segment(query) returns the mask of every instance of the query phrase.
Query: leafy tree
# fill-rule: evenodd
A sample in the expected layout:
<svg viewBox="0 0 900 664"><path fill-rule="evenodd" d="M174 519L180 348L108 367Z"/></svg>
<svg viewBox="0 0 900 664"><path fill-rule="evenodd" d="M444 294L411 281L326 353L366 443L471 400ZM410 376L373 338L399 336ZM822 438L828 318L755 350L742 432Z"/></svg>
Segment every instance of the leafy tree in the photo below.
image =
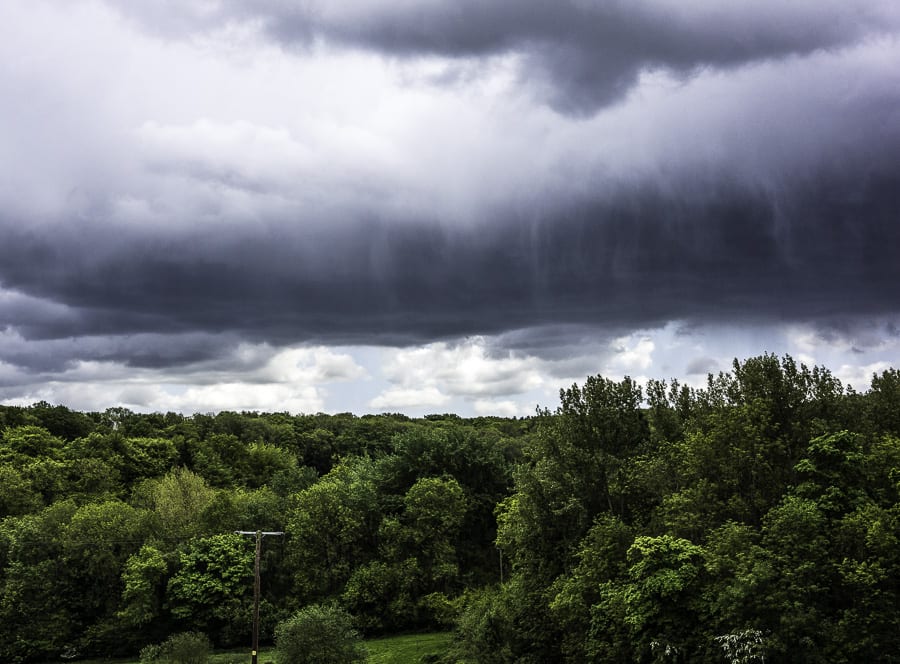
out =
<svg viewBox="0 0 900 664"><path fill-rule="evenodd" d="M61 405L53 406L44 401L31 405L29 410L34 419L54 436L64 440L71 440L86 435L95 429L96 424L91 418L84 414L70 409Z"/></svg>
<svg viewBox="0 0 900 664"><path fill-rule="evenodd" d="M44 505L39 493L34 489L31 481L21 473L15 465L7 463L0 465L0 519L9 516L16 516L35 511Z"/></svg>
<svg viewBox="0 0 900 664"><path fill-rule="evenodd" d="M119 501L113 500L99 503L88 503L78 508L62 533L62 560L65 566L66 590L63 601L69 606L76 623L84 629L80 644L82 651L106 655L119 654L132 643L129 632L123 629L116 619L118 603L123 590L120 571L125 562L140 546L149 533L148 513Z"/></svg>
<svg viewBox="0 0 900 664"><path fill-rule="evenodd" d="M441 597L459 590L459 573L455 544L467 509L463 491L454 478L422 478L411 487L404 498L405 509L399 517L388 517L383 520L378 532L380 560L358 567L348 579L342 595L343 603L359 617L366 628L372 631L388 629L405 629L433 625L438 620L433 607L442 605Z"/></svg>
<svg viewBox="0 0 900 664"><path fill-rule="evenodd" d="M349 664L362 663L367 660L367 653L358 632L353 628L351 616L334 605L324 605L314 604L301 609L284 621L278 624L275 630L276 654L276 664L293 664L297 662L315 662L321 664Z"/></svg>
<svg viewBox="0 0 900 664"><path fill-rule="evenodd" d="M821 436L810 441L804 458L799 461L795 469L801 483L797 489L797 494L815 500L819 509L833 515L842 514L865 502L867 497L862 479L864 472L864 456L861 437L845 431Z"/></svg>
<svg viewBox="0 0 900 664"><path fill-rule="evenodd" d="M68 572L64 555L64 533L67 525L78 508L73 501L59 501L37 513L3 520L6 565L1 578L2 592L0 599L0 660L15 663L23 662L30 658L51 658L72 647L78 640L79 619L71 611L73 589L67 585Z"/></svg>
<svg viewBox="0 0 900 664"><path fill-rule="evenodd" d="M124 586L118 617L129 627L146 629L146 626L158 618L162 610L169 567L165 555L154 545L145 543L138 552L129 557L122 570L122 579Z"/></svg>
<svg viewBox="0 0 900 664"><path fill-rule="evenodd" d="M247 490L240 488L229 490L218 490L203 510L201 516L204 530L209 533L242 530L252 531L259 530L281 530L285 519L285 501L271 490L265 487L257 490Z"/></svg>
<svg viewBox="0 0 900 664"><path fill-rule="evenodd" d="M591 636L593 607L603 600L602 589L608 584L624 577L627 571L627 553L634 540L634 530L613 515L606 514L600 516L582 541L576 554L577 563L571 571L557 578L551 589L554 594L550 607L553 620L558 624L563 635L562 652L569 661L595 661L596 653L603 651L608 657L611 649L596 643L596 639ZM600 638L605 641L613 641L611 629L604 629ZM623 627L619 624L618 629L622 631Z"/></svg>
<svg viewBox="0 0 900 664"><path fill-rule="evenodd" d="M678 655L679 661L690 661L702 645L698 642L696 629L699 605L698 599L702 583L704 553L702 548L686 540L664 535L659 537L638 536L627 552L628 565L627 576L623 582L608 582L602 586L600 606L607 615L623 622L630 633L634 649L643 659L659 648Z"/></svg>
<svg viewBox="0 0 900 664"><path fill-rule="evenodd" d="M369 561L375 553L374 543L378 520L376 490L372 475L372 462L365 458L342 461L316 483L293 497L294 509L289 513L286 526L288 563L295 570L294 589L301 601L314 601L337 593L350 576L354 568Z"/></svg>
<svg viewBox="0 0 900 664"><path fill-rule="evenodd" d="M6 429L3 433L0 449L0 460L15 461L21 461L28 457L33 458L58 458L63 447L64 443L45 428L33 425L27 425Z"/></svg>
<svg viewBox="0 0 900 664"><path fill-rule="evenodd" d="M159 477L171 470L178 460L178 451L173 441L169 439L158 437L136 437L123 439L121 447L123 459L122 464L122 472L124 480L130 484L141 479Z"/></svg>
<svg viewBox="0 0 900 664"><path fill-rule="evenodd" d="M503 438L494 428L482 431L455 421L409 426L395 438L392 454L380 458L376 463L376 474L382 513L398 514L404 510L404 496L418 480L429 477L452 477L462 489L467 504L460 530L467 535L458 541L456 553L463 581L470 585L492 582L497 579L496 523L495 509L498 502L508 495L512 485L512 470L515 462L521 455L520 442Z"/></svg>
<svg viewBox="0 0 900 664"><path fill-rule="evenodd" d="M173 617L186 627L216 635L220 643L235 644L249 632L253 583L254 556L252 542L233 533L193 539L180 555L179 568L167 583L166 596L167 605Z"/></svg>
<svg viewBox="0 0 900 664"><path fill-rule="evenodd" d="M206 439L196 442L192 451L192 468L211 485L217 487L226 487L235 485L250 474L249 463L249 455L247 447L236 435L229 433L217 433Z"/></svg>
<svg viewBox="0 0 900 664"><path fill-rule="evenodd" d="M761 535L756 527L731 521L708 533L705 545L705 570L708 581L704 589L703 616L701 623L707 625L711 634L721 636L732 635L750 631L755 633L775 629L781 609L771 602L772 593L777 591L777 581L775 563L772 553L761 545Z"/></svg>
<svg viewBox="0 0 900 664"><path fill-rule="evenodd" d="M893 368L884 371L879 375L873 375L871 383L871 389L866 396L866 414L868 423L875 431L900 436L900 411L897 406L900 401L900 369Z"/></svg>
<svg viewBox="0 0 900 664"><path fill-rule="evenodd" d="M137 502L146 506L154 511L156 530L160 536L171 540L188 538L199 535L203 529L202 514L214 499L215 490L209 487L203 478L184 468L177 468L160 478L146 481L136 491Z"/></svg>
<svg viewBox="0 0 900 664"><path fill-rule="evenodd" d="M425 566L434 583L447 582L457 577L458 573L455 557L455 542L466 513L466 501L464 493L458 482L452 478L422 478L411 487L404 498L405 509L403 519L419 558Z"/></svg>
<svg viewBox="0 0 900 664"><path fill-rule="evenodd" d="M773 655L786 657L795 662L827 662L821 638L823 626L828 624L826 608L829 587L834 581L834 567L828 560L827 518L815 501L790 494L764 518L762 544L772 555L772 564L775 577L769 600L776 609L778 624L772 626L773 636L771 642Z"/></svg>
<svg viewBox="0 0 900 664"><path fill-rule="evenodd" d="M146 514L117 500L79 506L72 501L55 503L39 513L3 523L10 532L7 564L3 576L3 594L0 603L0 623L12 633L2 642L12 650L0 653L5 661L20 661L23 655L53 657L67 651L110 655L128 647L127 635L116 627L115 612L121 590L119 570L125 559L137 548L147 533Z"/></svg>

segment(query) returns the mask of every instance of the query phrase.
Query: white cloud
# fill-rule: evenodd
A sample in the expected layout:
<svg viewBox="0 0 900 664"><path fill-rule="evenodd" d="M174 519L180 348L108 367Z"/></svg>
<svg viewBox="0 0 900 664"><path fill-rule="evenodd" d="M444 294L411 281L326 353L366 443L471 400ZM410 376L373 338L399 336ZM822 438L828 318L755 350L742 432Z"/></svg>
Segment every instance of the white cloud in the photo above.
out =
<svg viewBox="0 0 900 664"><path fill-rule="evenodd" d="M656 345L650 336L645 333L634 333L630 335L618 338L611 343L610 347L614 354L609 359L606 369L606 373L619 376L628 375L638 372L645 371L653 365L653 355Z"/></svg>
<svg viewBox="0 0 900 664"><path fill-rule="evenodd" d="M892 367L892 363L885 361L878 361L865 365L843 364L838 369L834 370L834 374L846 385L850 385L858 391L867 391L871 385L871 381L873 374L878 374Z"/></svg>
<svg viewBox="0 0 900 664"><path fill-rule="evenodd" d="M471 398L525 393L540 386L544 381L535 358L515 355L509 351L497 356L492 355L484 337L472 337L453 344L438 342L411 349L394 349L385 351L384 375L390 382L406 388L427 386L436 388L446 395Z"/></svg>
<svg viewBox="0 0 900 664"><path fill-rule="evenodd" d="M445 405L451 399L433 386L424 386L420 389L397 387L388 388L378 396L369 402L369 406L374 409L383 411L388 410L429 407Z"/></svg>
<svg viewBox="0 0 900 664"><path fill-rule="evenodd" d="M693 328L689 334L671 325L655 330L639 330L608 343L599 333L594 343L586 334L579 345L570 347L567 358L544 359L521 351L498 350L499 338L479 337L401 349L379 349L365 346L333 348L323 346L275 348L265 344L242 344L222 357L164 369L133 367L114 361L86 360L67 363L60 370L28 371L7 360L0 360L0 402L24 406L42 400L84 410L102 410L118 404L139 411L211 412L223 409L304 412L340 412L397 411L415 415L431 412L515 416L532 415L536 406L556 408L559 391L596 373L617 380L627 373L641 383L647 378L679 378L680 382L702 388L706 375L685 376L686 367L696 358L729 371L734 356L742 359L765 352L789 353L802 362L810 359L799 348L808 349L843 382L865 391L873 375L894 364L897 343L862 352L851 350L842 343L816 342L817 336L802 336L798 345L796 331L741 328ZM9 352L27 350L14 331L0 332L0 342ZM70 348L92 351L119 341L98 339ZM35 345L30 351L58 350L53 341L47 346ZM571 375L560 376L560 367L571 368Z"/></svg>
<svg viewBox="0 0 900 664"><path fill-rule="evenodd" d="M188 388L182 393L167 399L170 403L177 403L191 411L250 410L273 411L286 411L296 413L318 412L324 409L324 395L322 390L314 385L254 384L238 382Z"/></svg>
<svg viewBox="0 0 900 664"><path fill-rule="evenodd" d="M0 394L10 394L5 403L27 405L42 400L85 410L103 410L115 404L142 411L206 412L224 410L253 410L303 412L317 412L325 409L330 385L369 379L368 371L356 362L350 353L324 347L302 347L277 350L265 345L242 344L232 357L161 369L134 367L111 361L78 361L59 372L28 374L6 363L0 362Z"/></svg>
<svg viewBox="0 0 900 664"><path fill-rule="evenodd" d="M70 382L50 381L36 385L24 394L4 402L14 405L27 405L43 400L52 403L61 403L76 409L88 411L102 411L112 406L122 406L141 412L163 412L172 411L190 413L229 410L289 411L295 413L309 413L324 410L324 396L323 389L310 385L286 385L237 382L190 386L174 383L155 384L135 379L123 381Z"/></svg>
<svg viewBox="0 0 900 664"><path fill-rule="evenodd" d="M532 415L536 406L551 406L555 404L559 390L584 381L586 375L597 372L616 380L627 374L641 381L644 373L652 368L655 343L650 332L640 331L616 339L611 343L604 343L602 335L571 348L569 357L548 359L499 347L497 338L476 336L463 339L456 343L438 342L419 347L383 350L382 373L390 385L380 396L369 402L370 407L383 409L393 407L425 407L452 403L470 412L481 414ZM563 376L559 373L577 368L588 373Z"/></svg>
<svg viewBox="0 0 900 664"><path fill-rule="evenodd" d="M506 417L514 417L532 415L535 407L534 405L528 406L523 405L510 400L491 400L479 399L474 401L473 405L475 413L479 415L486 415Z"/></svg>
<svg viewBox="0 0 900 664"><path fill-rule="evenodd" d="M364 379L368 377L368 372L354 360L349 353L335 351L325 347L305 348L287 348L277 352L254 374L257 380L291 384L320 384Z"/></svg>

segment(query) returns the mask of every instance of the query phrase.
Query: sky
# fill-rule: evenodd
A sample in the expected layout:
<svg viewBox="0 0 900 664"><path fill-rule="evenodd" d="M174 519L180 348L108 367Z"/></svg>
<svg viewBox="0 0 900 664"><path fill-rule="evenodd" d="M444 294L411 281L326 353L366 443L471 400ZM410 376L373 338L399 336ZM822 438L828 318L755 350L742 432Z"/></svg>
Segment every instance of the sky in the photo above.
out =
<svg viewBox="0 0 900 664"><path fill-rule="evenodd" d="M900 363L900 5L894 0L389 0L254 0L3 0L0 11L0 403L26 405L42 400L84 410L211 412L227 410L524 416L558 404L559 389L593 376L673 379L696 386L739 359L767 352L830 368L844 383L865 390L873 374Z"/></svg>

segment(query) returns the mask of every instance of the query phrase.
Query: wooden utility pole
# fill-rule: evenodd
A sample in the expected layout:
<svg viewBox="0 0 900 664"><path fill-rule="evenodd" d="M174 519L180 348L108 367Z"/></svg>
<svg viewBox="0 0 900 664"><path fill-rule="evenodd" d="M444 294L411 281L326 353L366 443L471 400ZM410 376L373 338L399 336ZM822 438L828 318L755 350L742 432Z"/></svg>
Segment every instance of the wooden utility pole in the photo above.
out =
<svg viewBox="0 0 900 664"><path fill-rule="evenodd" d="M280 531L261 531L233 531L237 534L242 535L255 535L256 539L255 552L254 575L254 601L251 664L258 664L259 619L259 608L261 584L260 572L261 544L263 536L281 536L285 534Z"/></svg>

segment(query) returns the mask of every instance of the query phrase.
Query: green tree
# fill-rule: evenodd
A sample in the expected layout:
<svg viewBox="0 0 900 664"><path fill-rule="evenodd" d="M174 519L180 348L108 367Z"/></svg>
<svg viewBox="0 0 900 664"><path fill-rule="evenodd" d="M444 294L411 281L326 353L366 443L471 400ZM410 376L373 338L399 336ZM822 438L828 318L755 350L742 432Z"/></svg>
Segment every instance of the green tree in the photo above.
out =
<svg viewBox="0 0 900 664"><path fill-rule="evenodd" d="M284 621L278 624L275 630L276 654L276 664L294 664L298 662L314 662L318 664L351 664L362 663L367 660L367 653L358 632L353 628L351 616L336 606L313 604L300 610Z"/></svg>
<svg viewBox="0 0 900 664"><path fill-rule="evenodd" d="M624 582L610 582L602 586L600 608L611 618L621 620L630 632L633 646L643 661L658 650L675 656L676 661L693 661L703 644L697 629L699 604L698 600L702 587L704 552L702 548L686 540L665 535L657 537L638 536L627 552L628 568Z"/></svg>
<svg viewBox="0 0 900 664"><path fill-rule="evenodd" d="M128 632L121 630L115 615L122 590L120 568L147 534L147 515L142 511L115 500L78 506L73 501L60 501L35 514L4 521L4 527L10 531L0 604L0 626L11 631L2 640L0 655L4 661L20 661L25 657L58 657L65 651L106 655L119 654L131 644Z"/></svg>
<svg viewBox="0 0 900 664"><path fill-rule="evenodd" d="M772 553L761 545L761 533L753 526L730 521L708 533L705 545L705 568L708 581L704 589L703 616L701 622L708 626L709 633L719 636L742 633L748 630L756 632L770 632L777 628L780 610L771 600L773 593L777 591L777 580L775 564Z"/></svg>
<svg viewBox="0 0 900 664"><path fill-rule="evenodd" d="M173 441L169 439L158 437L135 437L123 439L121 447L122 451L122 472L124 481L130 484L141 479L159 477L170 471L177 462L178 458L178 451Z"/></svg>
<svg viewBox="0 0 900 664"><path fill-rule="evenodd" d="M162 610L165 597L165 591L169 568L165 555L154 545L145 542L138 552L130 556L123 567L122 574L123 589L121 607L117 614L118 618L131 628L144 628L158 618Z"/></svg>
<svg viewBox="0 0 900 664"><path fill-rule="evenodd" d="M52 658L77 644L80 624L78 616L72 614L71 608L78 600L71 595L78 590L68 587L68 571L64 554L64 534L67 525L78 508L73 501L60 501L36 513L3 520L5 566L0 580L2 591L0 598L0 660L15 663L23 662L31 658Z"/></svg>
<svg viewBox="0 0 900 664"><path fill-rule="evenodd" d="M769 597L778 614L771 641L773 656L786 658L790 661L815 663L828 661L826 654L827 631L823 632L823 628L830 628L828 614L828 589L836 581L834 565L829 559L828 526L827 517L814 500L790 495L764 517L762 545L771 553L774 579Z"/></svg>
<svg viewBox="0 0 900 664"><path fill-rule="evenodd" d="M16 516L35 511L44 505L39 493L35 491L30 480L22 474L20 470L13 464L7 463L0 465L0 519L10 516Z"/></svg>
<svg viewBox="0 0 900 664"><path fill-rule="evenodd" d="M458 541L456 553L462 575L468 585L478 585L495 581L498 573L495 542L497 526L495 512L496 504L509 494L512 484L512 470L515 462L521 455L521 441L504 438L495 428L479 429L452 420L409 425L394 439L393 452L376 461L376 475L382 513L399 515L404 509L404 496L419 479L430 477L453 477L465 494L466 510L460 529L466 535Z"/></svg>
<svg viewBox="0 0 900 664"><path fill-rule="evenodd" d="M447 595L461 590L456 552L456 543L466 510L465 494L454 478L422 478L411 487L404 497L404 512L396 517L385 517L378 531L380 559L356 568L348 580L342 594L342 601L361 621L367 630L408 629L436 625L440 618L434 611L445 604Z"/></svg>
<svg viewBox="0 0 900 664"><path fill-rule="evenodd" d="M0 461L21 461L25 458L58 458L64 445L63 441L53 435L43 427L32 425L26 425L7 429L3 432L2 441L0 445Z"/></svg>
<svg viewBox="0 0 900 664"><path fill-rule="evenodd" d="M203 527L202 515L215 497L216 491L209 487L203 478L184 468L176 468L163 477L146 481L136 491L138 503L147 505L154 513L157 533L162 537L168 539L187 539L201 534Z"/></svg>
<svg viewBox="0 0 900 664"><path fill-rule="evenodd" d="M866 417L869 424L875 431L900 436L900 410L898 406L900 402L900 369L893 368L884 371L879 375L873 375L870 390L866 396Z"/></svg>
<svg viewBox="0 0 900 664"><path fill-rule="evenodd" d="M148 513L120 501L113 500L96 503L88 503L78 508L62 533L62 560L65 566L66 602L84 632L79 644L83 651L105 655L122 654L132 642L131 633L123 629L115 617L123 589L120 570L127 559L140 548L141 543L149 533Z"/></svg>
<svg viewBox="0 0 900 664"><path fill-rule="evenodd" d="M601 589L608 584L624 578L628 569L627 554L634 540L634 529L625 524L616 516L605 514L599 517L580 545L576 555L577 563L569 572L560 576L552 586L553 598L550 604L551 615L558 624L563 635L562 651L568 661L604 661L613 649L594 642L596 638L591 637L593 607L602 601ZM601 631L600 639L611 642L616 640L613 631L606 629ZM604 657L596 659L599 652L604 652ZM618 625L619 633L623 632L623 627Z"/></svg>
<svg viewBox="0 0 900 664"><path fill-rule="evenodd" d="M356 567L369 561L375 554L375 536L379 519L376 489L373 479L372 462L362 457L341 462L315 484L294 496L292 500L294 507L289 513L286 525L287 541L287 562L295 572L294 587L297 597L302 601L313 601L333 595L339 592Z"/></svg>
<svg viewBox="0 0 900 664"><path fill-rule="evenodd" d="M253 585L254 554L252 542L235 534L224 534L192 540L181 554L178 569L168 582L166 592L166 601L171 614L185 627L213 634L220 643L232 645L245 637L249 632Z"/></svg>

